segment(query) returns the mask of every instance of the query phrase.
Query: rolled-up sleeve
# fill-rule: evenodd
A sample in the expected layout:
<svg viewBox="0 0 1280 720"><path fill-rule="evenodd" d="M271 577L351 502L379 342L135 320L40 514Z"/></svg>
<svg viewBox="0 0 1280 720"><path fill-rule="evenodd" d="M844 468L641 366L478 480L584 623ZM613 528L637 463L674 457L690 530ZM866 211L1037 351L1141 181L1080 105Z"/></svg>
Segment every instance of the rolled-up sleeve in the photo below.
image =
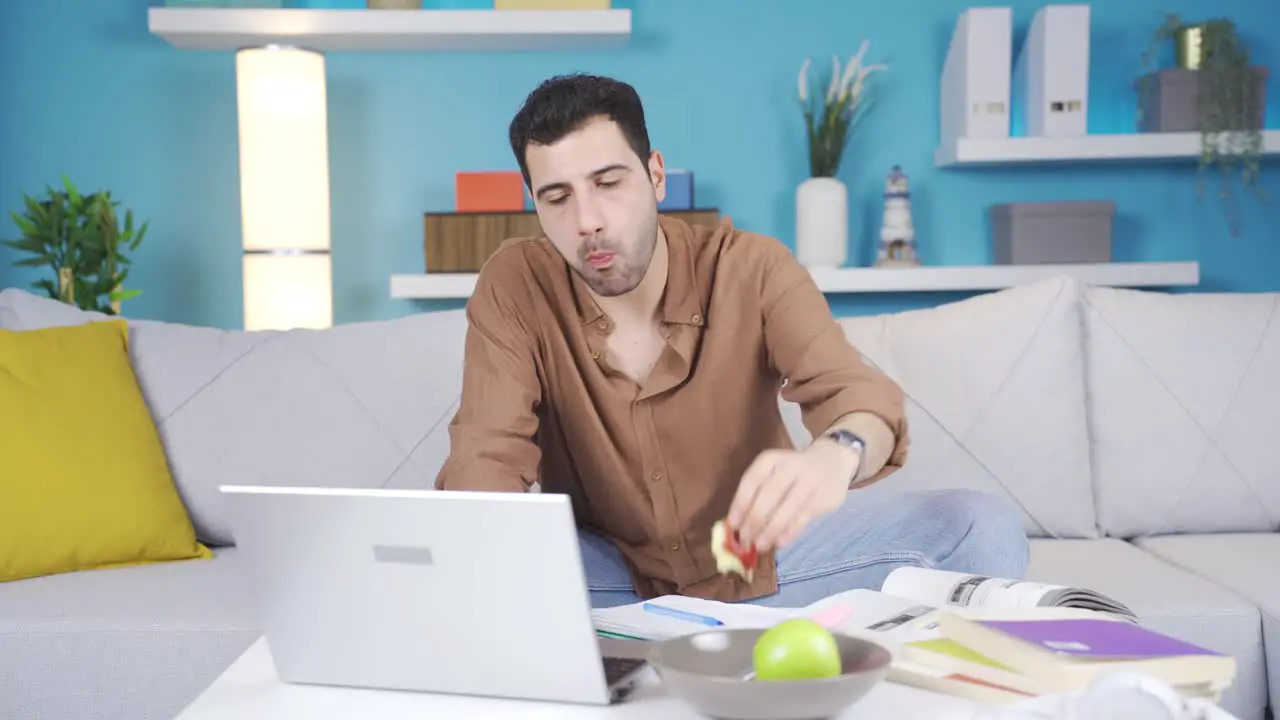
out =
<svg viewBox="0 0 1280 720"><path fill-rule="evenodd" d="M541 456L536 440L539 406L542 394L535 357L535 337L509 293L504 289L501 275L492 266L489 273L482 271L466 309L468 324L465 340L464 365L460 404L449 426L450 452L435 480L436 489L447 490L527 491L537 481Z"/></svg>
<svg viewBox="0 0 1280 720"><path fill-rule="evenodd" d="M815 438L846 414L860 411L874 414L883 420L893 432L895 442L884 468L857 484L865 485L878 481L904 465L909 444L903 391L891 378L863 360L861 353L850 343L809 272L794 257L786 246L775 239L759 239L764 255L761 284L764 331L769 361L786 381L782 391L783 398L800 406L804 425Z"/></svg>

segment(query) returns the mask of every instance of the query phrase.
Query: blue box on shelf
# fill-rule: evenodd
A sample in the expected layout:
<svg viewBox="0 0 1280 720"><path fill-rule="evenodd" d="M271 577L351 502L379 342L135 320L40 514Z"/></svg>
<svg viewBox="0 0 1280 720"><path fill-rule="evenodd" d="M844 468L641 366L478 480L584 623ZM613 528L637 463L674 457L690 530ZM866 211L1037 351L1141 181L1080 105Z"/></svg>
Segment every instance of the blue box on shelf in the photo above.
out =
<svg viewBox="0 0 1280 720"><path fill-rule="evenodd" d="M301 9L367 9L367 4L366 0L288 0L287 7Z"/></svg>
<svg viewBox="0 0 1280 720"><path fill-rule="evenodd" d="M695 209L694 202L694 178L692 172L683 170L668 170L666 180L666 196L658 206L659 211L684 210L690 210Z"/></svg>

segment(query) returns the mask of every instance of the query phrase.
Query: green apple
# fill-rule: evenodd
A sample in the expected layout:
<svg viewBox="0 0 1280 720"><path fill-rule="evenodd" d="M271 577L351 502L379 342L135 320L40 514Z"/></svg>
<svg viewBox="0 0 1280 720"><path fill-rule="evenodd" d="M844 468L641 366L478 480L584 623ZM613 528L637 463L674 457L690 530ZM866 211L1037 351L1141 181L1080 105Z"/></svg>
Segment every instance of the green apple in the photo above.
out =
<svg viewBox="0 0 1280 720"><path fill-rule="evenodd" d="M827 628L817 622L807 618L793 618L781 622L765 631L757 640L753 649L753 660L755 675L758 680L799 680L824 678L838 676L842 671L841 658L835 638Z"/></svg>

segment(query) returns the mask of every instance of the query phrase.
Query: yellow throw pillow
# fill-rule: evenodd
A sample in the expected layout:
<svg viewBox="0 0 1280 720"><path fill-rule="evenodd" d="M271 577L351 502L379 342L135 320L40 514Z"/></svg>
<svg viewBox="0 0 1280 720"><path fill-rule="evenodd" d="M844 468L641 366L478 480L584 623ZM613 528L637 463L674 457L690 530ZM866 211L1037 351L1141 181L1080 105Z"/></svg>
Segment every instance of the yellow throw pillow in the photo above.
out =
<svg viewBox="0 0 1280 720"><path fill-rule="evenodd" d="M0 582L66 572L213 556L197 539L191 521L174 483L160 438L132 368L128 350L128 330L124 320L113 320L27 331L0 330Z"/></svg>

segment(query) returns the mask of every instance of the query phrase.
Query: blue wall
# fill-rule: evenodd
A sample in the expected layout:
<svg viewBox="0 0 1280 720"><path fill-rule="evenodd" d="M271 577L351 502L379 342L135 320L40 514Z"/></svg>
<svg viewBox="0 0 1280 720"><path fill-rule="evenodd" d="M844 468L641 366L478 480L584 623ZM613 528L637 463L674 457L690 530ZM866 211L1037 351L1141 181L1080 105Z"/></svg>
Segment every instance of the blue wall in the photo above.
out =
<svg viewBox="0 0 1280 720"><path fill-rule="evenodd" d="M627 51L596 53L488 54L340 54L329 57L336 319L343 322L399 316L434 306L389 298L389 275L423 270L421 213L451 208L454 170L515 168L505 141L506 124L525 94L546 75L582 69L619 76L635 84L647 103L652 137L671 165L696 171L700 204L717 206L737 223L790 241L795 187L806 171L800 120L794 101L796 73L805 55L826 63L833 52L848 57L865 37L873 41L869 59L891 63L887 100L855 139L841 174L854 197L853 257L865 264L871 255L884 173L902 163L914 183L916 232L927 264L988 263L984 207L998 201L1103 197L1119 201L1116 259L1200 260L1204 290L1280 290L1280 175L1274 164L1263 174L1273 204L1244 203L1245 237L1231 238L1218 201L1195 202L1195 165L1131 164L953 170L933 170L932 151L937 139L937 81L954 17L971 1L935 0L883 3L813 0L795 3L758 3L764 10L746 15L741 0L634 0L634 37ZM84 188L107 187L154 226L137 259L133 285L146 293L126 306L131 315L236 328L241 316L235 96L232 53L179 52L147 34L145 0L43 0L0 4L0 237L15 233L7 212L19 206L21 192L37 192L65 172ZM1090 131L1125 132L1134 125L1132 79L1141 72L1140 55L1165 8L1193 16L1227 13L1241 25L1257 60L1280 69L1280 5L1252 0L1130 0L1094 4ZM959 294L833 296L839 314L877 312L956 299ZM0 286L26 285L35 274L11 267L13 253L0 247ZM1018 40L1040 2L1013 1ZM1280 127L1280 87L1272 82L1268 105L1272 127Z"/></svg>

